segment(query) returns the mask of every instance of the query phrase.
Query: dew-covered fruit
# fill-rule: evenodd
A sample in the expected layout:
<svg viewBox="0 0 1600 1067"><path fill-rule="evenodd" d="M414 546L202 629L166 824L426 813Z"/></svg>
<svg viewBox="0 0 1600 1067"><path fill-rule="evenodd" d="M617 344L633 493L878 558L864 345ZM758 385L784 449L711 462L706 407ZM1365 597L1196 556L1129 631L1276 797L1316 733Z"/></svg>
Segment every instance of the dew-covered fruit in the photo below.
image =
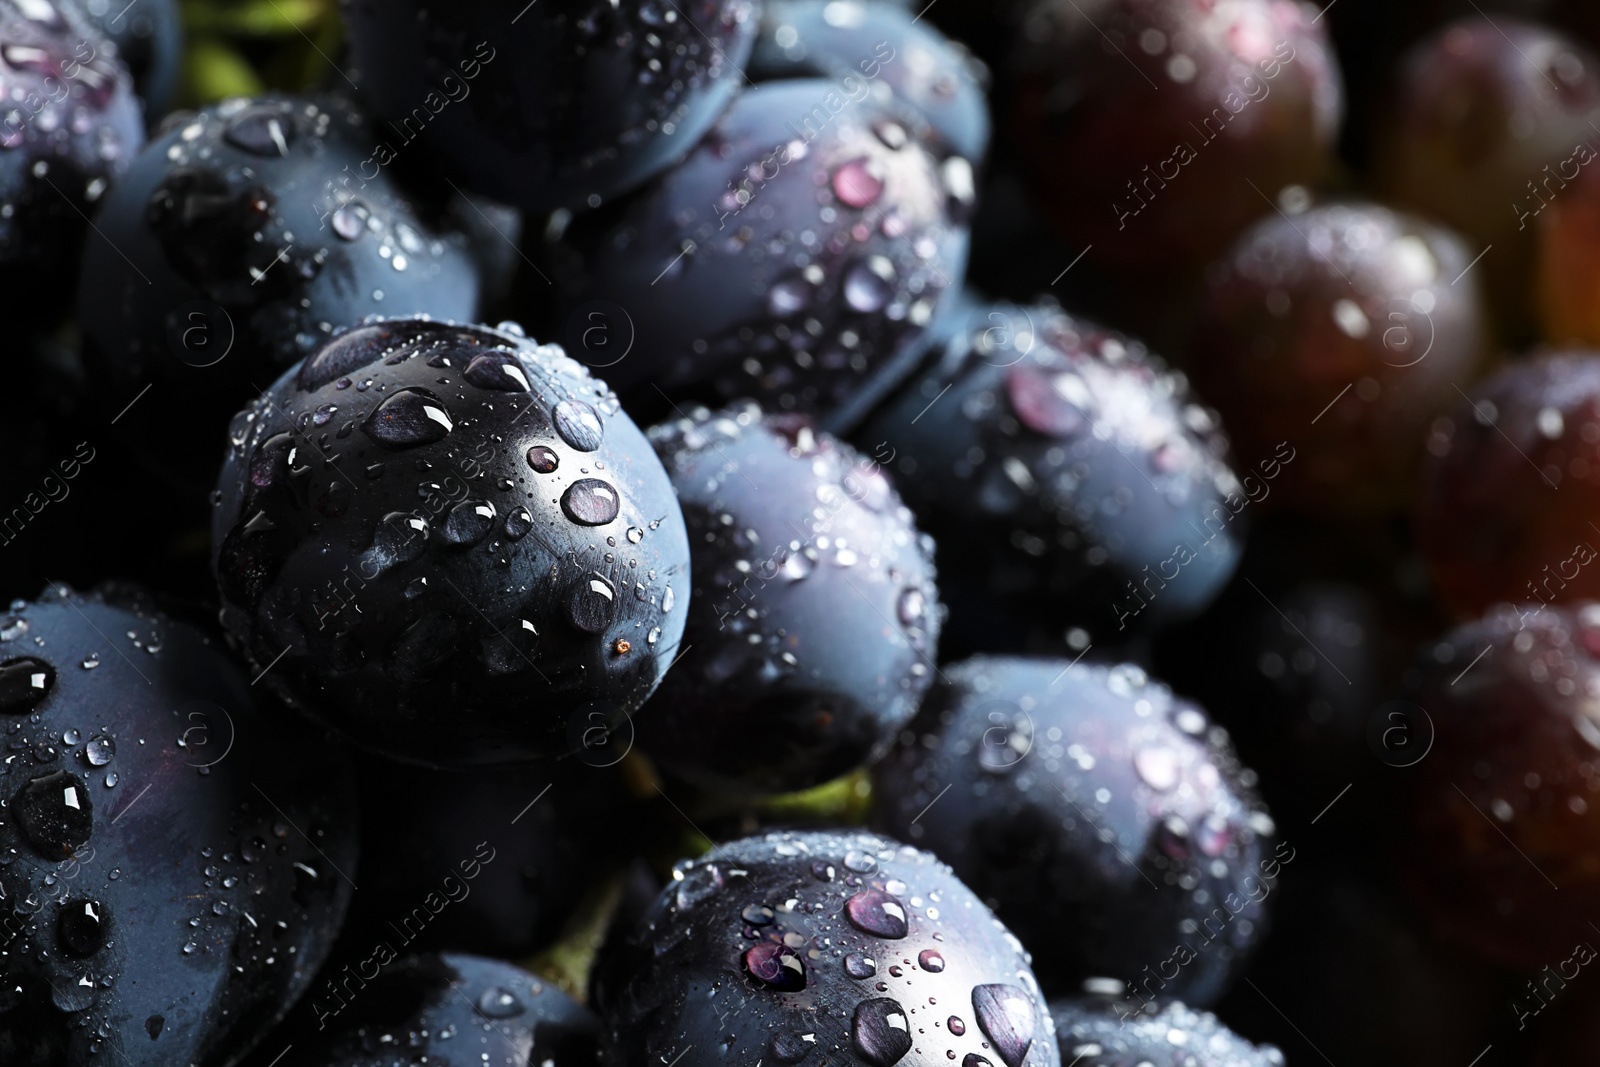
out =
<svg viewBox="0 0 1600 1067"><path fill-rule="evenodd" d="M1256 1046L1233 1032L1211 1013L1193 1010L1182 1003L1167 1001L1157 1010L1135 1002L1119 1002L1105 996L1055 1002L1051 1006L1063 1063L1074 1062L1083 1067L1282 1067L1286 1057L1273 1045Z"/></svg>
<svg viewBox="0 0 1600 1067"><path fill-rule="evenodd" d="M891 93L917 110L930 124L947 151L963 156L976 167L987 153L991 126L985 92L988 71L958 42L952 41L905 6L866 0L770 0L764 5L760 29L746 73L756 82L802 77L830 77L847 96L862 92Z"/></svg>
<svg viewBox="0 0 1600 1067"><path fill-rule="evenodd" d="M628 933L597 977L596 997L603 1013L602 1063L619 1066L670 1061L692 1049L713 1050L737 1062L897 1067L1060 1067L1050 1016L1021 945L945 865L923 852L868 833L777 832L717 846L700 859L682 861L641 922Z"/></svg>
<svg viewBox="0 0 1600 1067"><path fill-rule="evenodd" d="M183 30L178 0L142 0L131 4L114 0L71 0L72 5L101 33L115 42L118 57L132 72L138 97L143 102L146 120L153 124L168 111L181 73Z"/></svg>
<svg viewBox="0 0 1600 1067"><path fill-rule="evenodd" d="M112 43L89 23L75 4L44 0L8 0L0 5L0 88L7 103L0 117L0 277L6 311L34 316L69 302L73 279L86 244L115 254L84 220L125 172L145 141L143 120L131 77Z"/></svg>
<svg viewBox="0 0 1600 1067"><path fill-rule="evenodd" d="M1375 184L1386 202L1439 220L1470 239L1476 252L1493 245L1481 264L1486 293L1513 325L1521 326L1531 312L1533 252L1540 214L1595 157L1600 135L1589 124L1600 117L1600 61L1588 48L1549 28L1511 18L1477 15L1447 25L1416 45L1402 61L1394 91L1377 110L1381 125L1378 150L1373 154Z"/></svg>
<svg viewBox="0 0 1600 1067"><path fill-rule="evenodd" d="M1228 3L1174 3L1167 0L1114 0L1083 6L1072 0L1037 0L1022 14L1015 61L1017 142L1045 213L1067 241L1113 267L1171 272L1197 267L1219 252L1242 226L1273 211L1270 198L1286 185L1315 183L1327 166L1342 115L1343 89L1328 39L1312 5L1281 0L1238 0Z"/></svg>
<svg viewBox="0 0 1600 1067"><path fill-rule="evenodd" d="M650 437L671 476L688 527L694 587L683 639L684 651L639 724L641 747L666 769L716 788L738 792L775 793L801 789L832 779L879 756L912 715L932 679L941 614L929 539L921 534L879 465L796 415L764 415L747 401L716 413L702 409L651 430Z"/></svg>
<svg viewBox="0 0 1600 1067"><path fill-rule="evenodd" d="M878 101L862 83L859 96L847 97L832 80L796 79L762 85L742 93L691 155L625 202L572 220L554 249L561 307L571 330L581 333L591 308L620 306L633 330L634 348L604 370L618 390L681 395L688 390L727 401L751 396L772 410L824 414L864 394L879 395L907 373L914 344L963 275L968 236L965 222L974 196L972 166L964 157L935 158L923 120L896 100Z"/></svg>
<svg viewBox="0 0 1600 1067"><path fill-rule="evenodd" d="M876 828L930 848L1028 944L1040 979L1051 992L1075 990L1085 978L1117 978L1146 997L1214 1004L1264 931L1265 902L1292 851L1272 853L1273 823L1253 791L1254 774L1239 767L1223 730L1138 667L1044 658L978 657L946 667L897 747L874 768Z"/></svg>
<svg viewBox="0 0 1600 1067"><path fill-rule="evenodd" d="M1271 493L1285 453L1243 453L1254 468L1241 483L1227 463L1228 444L1213 413L1195 401L1184 380L1138 342L1044 303L1032 306L974 305L939 358L892 397L855 437L894 473L925 528L938 540L940 566L957 598L998 602L1006 611L1113 637L1199 612L1225 584L1239 559L1247 519L1237 518L1251 502Z"/></svg>
<svg viewBox="0 0 1600 1067"><path fill-rule="evenodd" d="M1437 418L1427 439L1429 455L1417 512L1417 535L1441 597L1460 615L1470 617L1499 602L1571 602L1600 597L1600 566L1593 566L1600 537L1592 522L1600 516L1600 355L1587 351L1548 352L1513 363L1461 397L1448 416Z"/></svg>
<svg viewBox="0 0 1600 1067"><path fill-rule="evenodd" d="M341 0L355 66L352 77L376 114L390 122L385 140L393 153L411 155L408 165L432 169L460 186L536 212L591 208L646 181L684 155L717 119L738 89L759 16L754 0L649 0L609 4L583 0L549 0L517 9L486 0Z"/></svg>
<svg viewBox="0 0 1600 1067"><path fill-rule="evenodd" d="M594 1062L599 1023L591 1012L557 988L508 962L458 953L420 953L395 959L391 952L377 956L334 990L312 992L295 1016L314 1015L317 1026L295 1028L292 1049L297 1062L325 1067L387 1067L400 1064L471 1064L475 1067L590 1067Z"/></svg>
<svg viewBox="0 0 1600 1067"><path fill-rule="evenodd" d="M175 469L199 454L209 461L226 424L221 411L242 404L339 329L377 313L475 319L480 295L477 272L463 236L431 228L393 182L392 172L374 167L373 128L347 102L267 96L231 99L194 113L175 113L104 201L95 221L103 235L86 245L78 302L79 320L86 334L86 359L96 371L97 390L113 415L154 380L153 394L117 426L136 445Z"/></svg>
<svg viewBox="0 0 1600 1067"><path fill-rule="evenodd" d="M126 588L85 595L54 586L34 602L14 601L0 624L0 722L9 750L0 770L0 900L0 1062L9 1067L45 1067L98 1062L154 1067L231 1064L249 1050L307 988L338 932L356 875L356 803L343 754L325 738L291 724L269 723L219 641L153 610Z"/></svg>
<svg viewBox="0 0 1600 1067"><path fill-rule="evenodd" d="M1220 411L1239 455L1266 457L1282 446L1297 456L1274 486L1278 501L1313 512L1371 513L1400 507L1411 500L1428 428L1433 418L1458 403L1458 390L1471 380L1484 343L1482 314L1471 266L1476 252L1449 231L1375 205L1359 202L1316 207L1291 215L1275 214L1244 232L1227 254L1208 268L1189 365L1197 388Z"/></svg>
<svg viewBox="0 0 1600 1067"><path fill-rule="evenodd" d="M523 957L555 941L586 895L641 845L649 824L630 809L628 792L617 771L603 765L621 757L626 738L620 737L611 752L595 747L588 761L547 761L538 765L435 771L364 754L356 759L357 783L363 813L359 886L351 902L335 964L353 954L358 968L376 943L392 941L398 926L410 952L432 949Z"/></svg>
<svg viewBox="0 0 1600 1067"><path fill-rule="evenodd" d="M366 747L437 766L505 762L592 748L597 736L631 730L628 717L657 686L681 637L689 595L687 538L670 481L647 441L606 386L555 346L534 344L512 323L499 330L413 319L371 323L337 335L235 418L213 518L213 549L225 624L271 686Z"/></svg>
<svg viewBox="0 0 1600 1067"><path fill-rule="evenodd" d="M1435 734L1431 751L1414 767L1400 850L1402 875L1422 914L1437 933L1505 967L1531 973L1569 957L1574 944L1595 937L1589 922L1600 910L1600 769L1600 729L1592 707L1600 684L1600 607L1520 604L1499 606L1424 650L1410 699L1426 712Z"/></svg>

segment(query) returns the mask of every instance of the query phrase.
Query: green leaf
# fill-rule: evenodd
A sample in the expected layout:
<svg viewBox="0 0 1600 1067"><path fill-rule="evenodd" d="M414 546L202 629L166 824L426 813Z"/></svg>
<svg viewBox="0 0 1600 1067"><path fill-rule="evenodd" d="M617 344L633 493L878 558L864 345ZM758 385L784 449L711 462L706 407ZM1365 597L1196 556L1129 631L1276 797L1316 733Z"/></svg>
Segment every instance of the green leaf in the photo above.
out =
<svg viewBox="0 0 1600 1067"><path fill-rule="evenodd" d="M229 36L264 37L296 36L312 31L333 15L333 6L330 0L243 0L227 4L216 0L187 0L182 9L184 23L191 33L205 33Z"/></svg>
<svg viewBox="0 0 1600 1067"><path fill-rule="evenodd" d="M184 58L181 100L188 106L196 106L235 96L253 96L265 90L261 79L243 55L231 45L215 38L198 37L191 39Z"/></svg>

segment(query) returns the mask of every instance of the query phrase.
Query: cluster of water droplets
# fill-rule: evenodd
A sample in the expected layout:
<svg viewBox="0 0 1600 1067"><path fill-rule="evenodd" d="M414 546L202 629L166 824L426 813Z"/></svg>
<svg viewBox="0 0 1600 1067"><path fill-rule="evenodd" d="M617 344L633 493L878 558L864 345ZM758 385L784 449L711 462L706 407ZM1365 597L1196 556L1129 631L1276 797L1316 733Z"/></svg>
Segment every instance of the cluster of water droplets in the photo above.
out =
<svg viewBox="0 0 1600 1067"><path fill-rule="evenodd" d="M1227 444L1215 415L1192 398L1185 375L1172 370L1136 341L1069 316L1050 304L1015 312L1021 333L997 333L989 318L976 322L968 337L969 353L958 378L966 378L956 402L982 443L955 460L951 474L973 482L989 510L1006 510L1022 499L1036 499L1047 514L1059 515L1068 528L1091 526L1102 516L1115 516L1152 488L1173 506L1239 492L1239 481L1225 461ZM1075 545L1092 552L1093 540L1074 540ZM1083 490L1092 485L1099 495L1086 499ZM1005 335L1005 347L994 346Z"/></svg>
<svg viewBox="0 0 1600 1067"><path fill-rule="evenodd" d="M0 894L12 919L0 933L0 1011L46 1000L62 1017L60 1023L88 1053L125 1047L124 1023L142 1028L141 1041L159 1040L168 1021L160 1011L128 1022L126 1011L164 1003L142 961L125 958L129 944L143 951L165 943L177 957L217 958L231 977L217 987L219 995L243 1008L253 996L272 996L295 981L309 938L325 937L336 887L329 880L327 853L341 853L315 818L301 822L309 842L268 801L208 783L230 778L234 766L222 762L239 718L208 702L210 738L196 735L195 723L163 674L155 691L151 674L193 667L197 678L211 668L195 661L220 654L133 600L56 589L34 604L15 600L0 622L0 722L10 754L0 767ZM149 816L172 802L208 813L187 824L186 855L178 870L145 871L143 878L124 883L122 861L149 857ZM171 907L149 907L142 894L160 897L153 880L177 879ZM260 779L284 803L307 814L281 780ZM221 772L198 762L199 746L211 741ZM124 771L145 785L135 793L121 787ZM220 808L199 801L218 794L230 797ZM125 979L142 987L116 995ZM125 908L129 893L139 897L140 907Z"/></svg>
<svg viewBox="0 0 1600 1067"><path fill-rule="evenodd" d="M903 669L902 688L923 690L940 610L934 585L931 540L916 531L914 520L882 470L848 445L799 421L764 420L759 406L746 400L715 413L703 408L652 429L650 437L694 507L690 511L691 535L716 548L705 550L708 567L696 571L696 586L722 627L737 637L725 654L732 657L765 656L774 676L809 667L798 660L786 628L802 621L784 611L787 594L818 582L831 588L846 581L861 595L885 601L880 610L899 624L890 640L915 653ZM764 484L759 494L750 490L748 465Z"/></svg>
<svg viewBox="0 0 1600 1067"><path fill-rule="evenodd" d="M1255 938L1271 883L1257 866L1275 826L1254 793L1255 774L1237 762L1225 731L1136 666L979 656L946 668L917 721L876 773L880 826L887 832L931 845L1026 938L1058 980L1076 978L1053 973L1057 960L1081 958L1131 981L1143 963L1157 963L1180 941L1206 942L1207 966L1225 969L1237 948ZM1054 886L1086 921L1081 944L1059 901L1039 887ZM1119 945L1097 947L1089 933L1101 921L1122 932ZM1202 925L1233 894L1238 897L1221 924ZM1195 966L1184 979L1210 986L1213 972ZM1137 907L1137 927L1119 928L1123 911ZM1258 880L1268 887L1241 904ZM1154 960L1128 959L1160 949Z"/></svg>
<svg viewBox="0 0 1600 1067"><path fill-rule="evenodd" d="M652 924L660 973L642 978L652 984L677 982L675 955L693 955L707 970L684 973L682 979L709 981L757 1021L726 1048L791 1064L845 1050L875 1067L901 1063L959 1062L964 1067L1018 1067L1056 1063L1051 1023L1020 946L943 866L926 854L868 834L772 834L719 848L709 857L679 864L662 902L667 912ZM720 935L700 933L701 924L731 923L734 978L716 960ZM760 1051L739 1041L760 1041Z"/></svg>
<svg viewBox="0 0 1600 1067"><path fill-rule="evenodd" d="M1202 1064L1206 1067L1282 1067L1286 1059L1279 1049L1270 1045L1255 1046L1232 1032L1211 1013L1196 1011L1173 1001L1157 1011L1140 1012L1137 1003L1114 1008L1110 999L1094 999L1064 1002L1053 1009L1063 1059L1084 1067L1137 1067L1158 1064Z"/></svg>
<svg viewBox="0 0 1600 1067"><path fill-rule="evenodd" d="M380 655L384 671L411 684L441 676L460 651L491 677L535 672L557 689L581 683L587 667L570 659L568 635L607 639L601 662L644 671L682 593L672 586L673 541L656 534L672 505L664 478L632 463L612 438L622 413L615 394L557 346L532 344L514 322L490 328L376 318L336 337L234 422L229 472L219 497L220 569L229 599L255 616L231 615L230 628L258 631L253 640L263 664L289 646L289 668L303 661L314 675L348 674ZM356 548L333 582L324 582L306 547L332 530ZM558 660L542 659L554 629ZM313 579L288 579L302 560Z"/></svg>

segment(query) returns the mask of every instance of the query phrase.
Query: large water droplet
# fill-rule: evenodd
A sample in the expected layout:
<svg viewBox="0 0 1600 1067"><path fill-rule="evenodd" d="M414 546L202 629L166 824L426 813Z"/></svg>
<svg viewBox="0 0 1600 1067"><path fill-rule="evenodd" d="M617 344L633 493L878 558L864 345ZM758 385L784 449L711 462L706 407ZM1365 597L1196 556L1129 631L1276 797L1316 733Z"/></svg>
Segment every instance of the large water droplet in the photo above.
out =
<svg viewBox="0 0 1600 1067"><path fill-rule="evenodd" d="M864 313L872 313L881 310L893 296L893 272L888 260L880 256L853 265L846 273L843 291L846 303L855 310Z"/></svg>
<svg viewBox="0 0 1600 1067"><path fill-rule="evenodd" d="M106 934L103 906L99 902L91 900L72 900L64 904L57 921L57 937L64 951L79 958L91 956L104 946Z"/></svg>
<svg viewBox="0 0 1600 1067"><path fill-rule="evenodd" d="M1133 760L1135 769L1140 778L1153 789L1162 792L1172 789L1177 783L1179 776L1179 762L1177 753L1173 749L1163 746L1149 746L1136 751Z"/></svg>
<svg viewBox="0 0 1600 1067"><path fill-rule="evenodd" d="M1091 410L1096 407L1094 399L1078 375L1070 373L1052 373L1030 363L1021 363L1008 370L1006 381L1007 396L1020 421L1031 430L1050 436L1067 436L1087 425ZM1014 337L1011 344L1025 355L1031 340Z"/></svg>
<svg viewBox="0 0 1600 1067"><path fill-rule="evenodd" d="M526 507L518 507L507 516L504 526L504 531L507 537L512 540L519 540L530 532L533 526L533 517Z"/></svg>
<svg viewBox="0 0 1600 1067"><path fill-rule="evenodd" d="M64 1013L73 1013L87 1010L95 1004L98 998L98 989L88 976L51 983L51 1001L58 1010Z"/></svg>
<svg viewBox="0 0 1600 1067"><path fill-rule="evenodd" d="M834 193L842 203L854 208L863 208L873 203L884 191L884 182L876 167L864 158L847 162L834 171L831 182Z"/></svg>
<svg viewBox="0 0 1600 1067"><path fill-rule="evenodd" d="M453 544L462 547L469 547L482 541L492 530L497 513L492 503L480 500L467 500L459 503L450 511L442 531L444 538Z"/></svg>
<svg viewBox="0 0 1600 1067"><path fill-rule="evenodd" d="M616 491L611 485L598 479L584 478L572 483L561 498L562 509L569 519L581 525L596 526L607 524L616 518L620 507L620 501Z"/></svg>
<svg viewBox="0 0 1600 1067"><path fill-rule="evenodd" d="M861 874L871 874L878 869L878 859L870 853L859 849L852 849L846 852L843 861L845 867L853 872Z"/></svg>
<svg viewBox="0 0 1600 1067"><path fill-rule="evenodd" d="M918 954L918 964L922 969L931 973L938 973L943 971L945 967L945 962L942 956L937 950L927 949Z"/></svg>
<svg viewBox="0 0 1600 1067"><path fill-rule="evenodd" d="M0 664L0 713L19 714L26 713L44 700L53 686L56 676L53 666L36 657L26 656L10 659Z"/></svg>
<svg viewBox="0 0 1600 1067"><path fill-rule="evenodd" d="M372 546L365 555L365 561L371 563L380 572L401 563L412 562L421 557L426 550L429 533L428 523L420 516L395 510L385 515L377 525Z"/></svg>
<svg viewBox="0 0 1600 1067"><path fill-rule="evenodd" d="M744 954L743 960L745 969L750 976L766 987L781 992L798 992L806 987L806 971L803 961L798 953L788 946L771 942L763 942L749 948Z"/></svg>
<svg viewBox="0 0 1600 1067"><path fill-rule="evenodd" d="M95 735L86 743L83 753L85 760L92 766L104 766L110 763L115 754L115 743L113 739L104 735Z"/></svg>
<svg viewBox="0 0 1600 1067"><path fill-rule="evenodd" d="M782 1063L796 1063L805 1059L816 1046L814 1035L809 1036L787 1031L774 1034L770 1044L773 1057Z"/></svg>
<svg viewBox="0 0 1600 1067"><path fill-rule="evenodd" d="M768 292L768 309L774 316L783 317L795 314L805 309L810 303L813 296L812 286L802 278L796 276L783 279L774 284Z"/></svg>
<svg viewBox="0 0 1600 1067"><path fill-rule="evenodd" d="M749 904L741 912L741 919L752 926L763 926L770 925L774 920L774 911L769 907L758 904Z"/></svg>
<svg viewBox="0 0 1600 1067"><path fill-rule="evenodd" d="M886 939L897 939L905 937L908 931L907 913L901 902L888 893L875 889L867 889L857 893L848 899L845 906L846 917L857 928L867 933Z"/></svg>
<svg viewBox="0 0 1600 1067"><path fill-rule="evenodd" d="M877 965L875 959L860 953L850 953L844 957L843 965L846 972L850 977L859 980L864 980L875 976L877 972Z"/></svg>
<svg viewBox="0 0 1600 1067"><path fill-rule="evenodd" d="M902 591L897 603L897 615L902 625L908 626L917 625L922 621L926 608L926 597L920 589L914 588L908 588Z"/></svg>
<svg viewBox="0 0 1600 1067"><path fill-rule="evenodd" d="M527 453L527 463L537 473L545 474L552 473L559 467L559 456L551 448L541 445L531 446Z"/></svg>
<svg viewBox="0 0 1600 1067"><path fill-rule="evenodd" d="M80 779L69 771L62 770L35 778L24 784L13 797L10 806L11 815L30 843L41 855L54 860L65 860L89 840L93 828L92 803L88 789Z"/></svg>
<svg viewBox="0 0 1600 1067"><path fill-rule="evenodd" d="M1037 1013L1033 1000L1017 987L1001 984L975 986L972 993L973 1008L979 1025L1007 1067L1020 1067L1035 1037L1038 1025Z"/></svg>
<svg viewBox="0 0 1600 1067"><path fill-rule="evenodd" d="M609 581L596 573L577 581L569 593L567 600L568 618L577 629L594 634L602 633L610 624L614 616L616 604L615 590Z"/></svg>
<svg viewBox="0 0 1600 1067"><path fill-rule="evenodd" d="M295 138L295 128L287 108L280 104L263 104L246 108L233 119L224 133L224 141L251 154L264 157L286 157Z"/></svg>
<svg viewBox="0 0 1600 1067"><path fill-rule="evenodd" d="M466 381L476 387L488 390L512 392L528 392L531 388L526 371L514 355L504 352L492 352L477 356L469 364L463 374Z"/></svg>
<svg viewBox="0 0 1600 1067"><path fill-rule="evenodd" d="M336 236L345 241L356 241L366 229L364 209L357 201L343 205L335 211L330 220L332 229Z"/></svg>
<svg viewBox="0 0 1600 1067"><path fill-rule="evenodd" d="M408 448L440 440L453 429L453 423L442 401L421 389L406 389L394 394L382 402L372 413L363 425L365 433L374 440L391 448Z"/></svg>
<svg viewBox="0 0 1600 1067"><path fill-rule="evenodd" d="M603 436L603 425L599 416L593 408L583 402L569 399L558 402L553 411L553 421L558 433L571 447L584 452L593 452L600 446Z"/></svg>
<svg viewBox="0 0 1600 1067"><path fill-rule="evenodd" d="M878 998L861 1002L855 1011L852 1027L852 1042L858 1055L875 1067L889 1067L905 1056L912 1046L908 1017L899 1003L891 998Z"/></svg>
<svg viewBox="0 0 1600 1067"><path fill-rule="evenodd" d="M476 1008L479 1013L487 1018L495 1019L512 1017L520 1014L525 1010L525 1006L515 993L502 987L494 987L481 994L476 1003Z"/></svg>

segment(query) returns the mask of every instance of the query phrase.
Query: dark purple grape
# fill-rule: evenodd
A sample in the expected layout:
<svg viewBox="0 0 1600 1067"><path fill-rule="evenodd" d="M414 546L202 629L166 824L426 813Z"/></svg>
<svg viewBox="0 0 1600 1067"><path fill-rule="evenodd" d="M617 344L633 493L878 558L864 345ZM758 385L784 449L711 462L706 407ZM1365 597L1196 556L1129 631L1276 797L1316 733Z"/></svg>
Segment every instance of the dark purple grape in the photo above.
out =
<svg viewBox="0 0 1600 1067"><path fill-rule="evenodd" d="M1269 216L1242 234L1228 253L1209 268L1189 363L1197 388L1219 410L1240 455L1285 459L1284 476L1273 485L1275 502L1322 514L1369 514L1400 508L1412 497L1431 420L1459 403L1459 391L1474 375L1486 339L1476 280L1469 271L1475 253L1451 232L1376 205L1356 202Z"/></svg>
<svg viewBox="0 0 1600 1067"><path fill-rule="evenodd" d="M127 170L144 142L143 121L131 78L112 43L87 20L76 4L47 0L8 0L0 5L0 91L7 102L0 114L0 267L4 272L4 307L33 323L46 318L69 299L80 256L100 250L115 255L102 235L95 235L85 220Z"/></svg>
<svg viewBox="0 0 1600 1067"><path fill-rule="evenodd" d="M885 832L929 846L1024 939L1047 990L1063 993L1096 976L1120 980L1144 998L1177 998L1200 1006L1214 1003L1264 930L1265 901L1293 850L1268 854L1274 824L1253 792L1254 774L1238 766L1223 730L1137 667L1062 660L978 657L946 668L897 748L875 767L875 825Z"/></svg>
<svg viewBox="0 0 1600 1067"><path fill-rule="evenodd" d="M1600 537L1591 522L1600 516L1600 355L1582 350L1540 354L1511 364L1458 399L1449 415L1435 420L1428 441L1429 455L1417 510L1417 536L1442 599L1460 616L1470 617L1499 602L1568 603L1600 597L1600 567L1592 567Z"/></svg>
<svg viewBox="0 0 1600 1067"><path fill-rule="evenodd" d="M756 82L802 77L827 77L850 95L866 84L873 93L891 92L926 118L947 149L978 165L987 153L991 126L985 94L987 71L957 42L949 39L907 6L864 0L767 0L747 73Z"/></svg>
<svg viewBox="0 0 1600 1067"><path fill-rule="evenodd" d="M46 1067L93 1062L150 1065L234 1063L307 991L338 930L357 874L356 807L348 766L327 739L289 724L267 722L248 684L212 638L156 612L128 589L81 595L54 586L35 602L15 601L0 625L0 724L9 751L0 771L0 1061L8 1067Z"/></svg>
<svg viewBox="0 0 1600 1067"><path fill-rule="evenodd" d="M1051 1008L1063 1062L1073 1062L1085 1067L1281 1067L1286 1062L1282 1052L1272 1045L1255 1046L1229 1029L1210 1013L1196 1011L1179 1002L1168 1002L1160 1010L1138 1015L1138 1006L1129 1007L1106 997L1052 1003Z"/></svg>
<svg viewBox="0 0 1600 1067"><path fill-rule="evenodd" d="M595 359L619 390L639 389L647 398L690 390L727 400L751 396L772 410L821 414L884 392L909 371L915 343L962 277L967 246L966 217L974 195L972 165L960 155L941 161L928 151L923 121L896 101L877 102L862 83L858 96L847 96L831 81L804 79L766 84L743 93L687 158L615 209L578 216L565 230L554 252L562 315L567 316L568 348L579 352L596 308L627 321L636 339L631 352Z"/></svg>
<svg viewBox="0 0 1600 1067"><path fill-rule="evenodd" d="M1437 219L1470 239L1474 254L1492 246L1481 264L1487 295L1511 327L1524 330L1532 309L1534 254L1541 213L1596 154L1593 144L1600 141L1590 122L1600 117L1600 60L1584 46L1549 28L1513 18L1475 14L1439 29L1413 47L1401 63L1397 85L1380 110L1381 131L1374 159L1376 184L1386 202Z"/></svg>
<svg viewBox="0 0 1600 1067"><path fill-rule="evenodd" d="M747 1062L915 1067L1060 1067L1048 1011L1020 944L946 867L928 854L867 833L829 832L775 833L718 846L699 860L679 862L668 885L597 976L597 996L605 1017L601 1061L610 1064L667 1063L695 1048Z"/></svg>
<svg viewBox="0 0 1600 1067"><path fill-rule="evenodd" d="M480 285L464 237L430 228L373 155L373 130L355 109L337 100L270 96L229 100L194 113L175 113L105 200L95 221L106 239L88 242L78 296L78 317L86 335L86 359L96 371L96 394L112 419L148 384L153 394L118 419L117 431L165 469L208 483L214 481L214 449L224 429L222 411L240 406L335 332L379 313L467 320L477 317Z"/></svg>
<svg viewBox="0 0 1600 1067"><path fill-rule="evenodd" d="M535 345L512 323L498 330L410 319L365 325L336 336L236 417L213 524L213 547L227 625L272 687L369 748L436 765L511 762L603 745L659 683L682 633L688 593L688 544L669 480L649 444L606 386L552 345Z"/></svg>
<svg viewBox="0 0 1600 1067"><path fill-rule="evenodd" d="M1268 451L1249 456L1261 466L1241 483L1226 462L1228 445L1213 414L1193 400L1185 381L1135 340L1066 314L1052 304L974 306L938 361L891 398L855 438L895 473L924 525L939 543L941 568L959 596L996 602L1005 612L1112 638L1199 612L1225 584L1239 559L1246 520L1235 520L1253 502L1270 494L1283 457Z"/></svg>
<svg viewBox="0 0 1600 1067"><path fill-rule="evenodd" d="M684 155L717 119L737 90L756 29L758 7L750 0L649 0L610 4L593 0L549 0L516 8L483 0L343 0L341 7L356 67L352 77L377 114L388 120L384 144L418 169L429 169L470 189L534 211L591 208L648 180Z"/></svg>
<svg viewBox="0 0 1600 1067"><path fill-rule="evenodd" d="M683 639L684 652L640 722L641 747L669 770L719 789L756 793L798 790L831 779L880 755L915 711L932 678L942 611L934 581L931 546L877 465L797 416L764 416L752 402L714 413L702 409L649 433L673 481L689 532L694 589Z"/></svg>
<svg viewBox="0 0 1600 1067"><path fill-rule="evenodd" d="M181 70L184 36L178 0L139 0L135 3L112 0L71 0L83 16L97 29L115 43L118 56L132 73L139 99L143 102L146 119L152 124L167 113L178 85Z"/></svg>
<svg viewBox="0 0 1600 1067"><path fill-rule="evenodd" d="M1594 756L1600 737L1590 706L1600 686L1600 608L1587 602L1579 606L1503 605L1454 631L1426 651L1410 696L1426 714L1435 734L1430 752L1413 769L1400 854L1403 877L1427 922L1440 935L1504 966L1531 974L1568 956L1575 943L1596 937L1588 922L1600 911L1600 873L1593 859L1600 850L1600 787Z"/></svg>
<svg viewBox="0 0 1600 1067"><path fill-rule="evenodd" d="M1044 210L1067 240L1110 266L1162 273L1182 272L1217 254L1249 221L1274 213L1270 198L1286 185L1314 183L1327 167L1342 115L1343 85L1313 5L1275 0L1221 3L1162 0L1110 0L1085 6L1073 0L1035 0L1022 15L1015 60L1017 139Z"/></svg>
<svg viewBox="0 0 1600 1067"><path fill-rule="evenodd" d="M508 962L456 953L423 953L396 958L391 954L345 976L342 986L309 994L284 1033L284 1049L263 1048L263 1054L275 1053L321 1067L396 1067L400 1064L431 1065L470 1064L474 1067L588 1067L594 1063L599 1024L593 1014L565 993Z"/></svg>

